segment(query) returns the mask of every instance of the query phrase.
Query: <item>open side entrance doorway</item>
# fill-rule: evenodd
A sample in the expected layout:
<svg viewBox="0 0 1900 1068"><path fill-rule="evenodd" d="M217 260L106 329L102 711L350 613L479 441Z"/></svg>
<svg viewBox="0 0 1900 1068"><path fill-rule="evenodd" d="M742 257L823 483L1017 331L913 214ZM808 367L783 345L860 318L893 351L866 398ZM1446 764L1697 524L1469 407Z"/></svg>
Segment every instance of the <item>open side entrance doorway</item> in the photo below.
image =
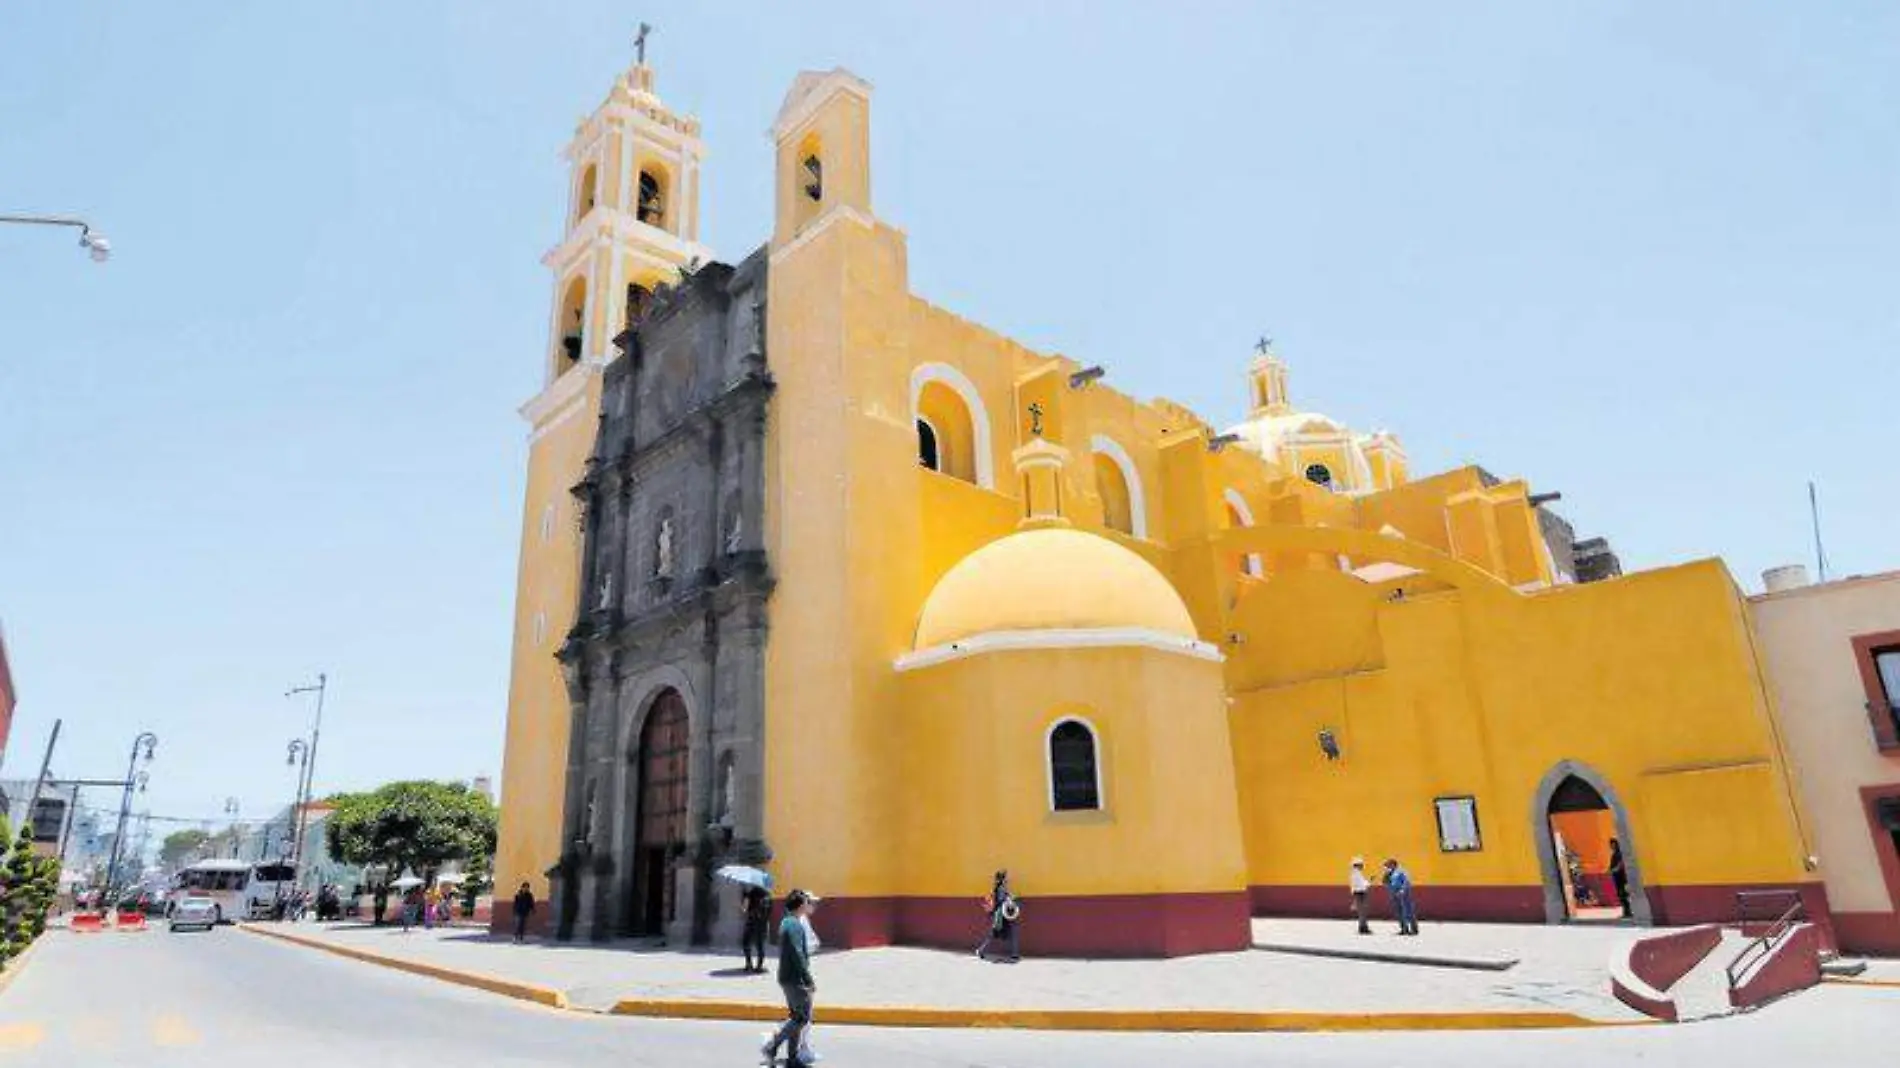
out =
<svg viewBox="0 0 1900 1068"><path fill-rule="evenodd" d="M1542 875L1547 923L1633 920L1645 924L1652 921L1625 810L1604 779L1582 764L1566 761L1547 774L1536 795L1532 816Z"/></svg>

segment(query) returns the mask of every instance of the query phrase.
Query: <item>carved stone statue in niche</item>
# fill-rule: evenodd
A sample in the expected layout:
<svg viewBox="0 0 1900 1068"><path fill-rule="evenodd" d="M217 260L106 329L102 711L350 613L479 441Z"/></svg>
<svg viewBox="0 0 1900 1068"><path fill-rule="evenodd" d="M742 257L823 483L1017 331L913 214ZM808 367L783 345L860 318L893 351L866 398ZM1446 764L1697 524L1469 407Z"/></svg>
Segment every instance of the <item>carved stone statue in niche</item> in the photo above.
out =
<svg viewBox="0 0 1900 1068"><path fill-rule="evenodd" d="M737 553L741 549L743 537L743 515L735 509L731 512L731 516L725 541L725 551L729 554Z"/></svg>
<svg viewBox="0 0 1900 1068"><path fill-rule="evenodd" d="M671 578L674 572L673 523L672 515L668 514L661 517L656 536L656 548L654 574L656 578Z"/></svg>
<svg viewBox="0 0 1900 1068"><path fill-rule="evenodd" d="M612 607L613 599L613 575L610 570L602 576L599 586L596 610L605 611Z"/></svg>

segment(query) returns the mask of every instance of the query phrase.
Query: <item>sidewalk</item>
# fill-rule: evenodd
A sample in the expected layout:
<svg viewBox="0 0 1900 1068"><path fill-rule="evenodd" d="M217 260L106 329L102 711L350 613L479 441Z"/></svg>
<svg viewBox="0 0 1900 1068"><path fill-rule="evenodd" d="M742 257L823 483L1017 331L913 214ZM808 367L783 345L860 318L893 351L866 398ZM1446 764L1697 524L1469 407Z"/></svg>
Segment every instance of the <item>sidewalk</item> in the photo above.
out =
<svg viewBox="0 0 1900 1068"><path fill-rule="evenodd" d="M819 955L820 1019L897 1024L1208 1030L1570 1026L1641 1021L1641 1017L1610 997L1605 963L1613 945L1636 938L1637 931L1493 925L1431 925L1419 939L1380 935L1360 940L1398 952L1499 955L1506 946L1522 962L1506 971L1480 971L1249 951L1169 960L1027 960L1017 965L987 964L959 954L913 948L878 948ZM285 935L360 957L386 958L443 979L458 974L473 985L521 984L531 999L582 1010L625 1014L770 1019L783 1013L779 990L771 977L743 974L737 953L638 948L634 943L593 944L540 942L520 946L469 930L430 931L303 923L254 925L256 933ZM1257 940L1321 942L1340 924L1275 919L1256 923Z"/></svg>

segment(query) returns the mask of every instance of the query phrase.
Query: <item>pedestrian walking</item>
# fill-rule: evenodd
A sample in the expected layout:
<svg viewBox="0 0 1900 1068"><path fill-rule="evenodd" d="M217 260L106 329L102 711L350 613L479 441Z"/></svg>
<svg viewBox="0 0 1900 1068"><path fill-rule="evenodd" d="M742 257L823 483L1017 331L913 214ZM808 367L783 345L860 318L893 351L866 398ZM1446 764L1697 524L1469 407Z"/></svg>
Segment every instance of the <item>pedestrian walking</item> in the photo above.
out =
<svg viewBox="0 0 1900 1068"><path fill-rule="evenodd" d="M816 984L810 966L811 956L808 917L820 898L795 888L786 896L785 915L779 930L780 953L777 977L786 999L788 1016L784 1024L768 1037L761 1049L761 1064L769 1068L776 1065L780 1048L786 1049L787 1065L806 1065L816 1060L805 1046L806 1033L811 1025Z"/></svg>
<svg viewBox="0 0 1900 1068"><path fill-rule="evenodd" d="M383 926L386 922L386 914L389 903L388 887L384 884L379 883L375 887L372 894L373 926Z"/></svg>
<svg viewBox="0 0 1900 1068"><path fill-rule="evenodd" d="M765 969L767 930L772 906L770 894L762 887L748 885L742 892L743 910L742 950L745 956L745 971L752 973L763 973Z"/></svg>
<svg viewBox="0 0 1900 1068"><path fill-rule="evenodd" d="M998 940L1006 940L1009 950L1008 963L1020 962L1019 934L1018 929L1021 912L1019 903L1009 888L1007 870L1000 870L995 873L992 892L982 900L989 917L989 924L986 936L976 949L975 954L979 959L988 960L988 952L992 943Z"/></svg>
<svg viewBox="0 0 1900 1068"><path fill-rule="evenodd" d="M425 930L433 929L440 901L440 891L432 885L424 895L422 901L422 925Z"/></svg>
<svg viewBox="0 0 1900 1068"><path fill-rule="evenodd" d="M1394 910L1400 926L1399 934L1415 936L1419 934L1416 918L1416 909L1413 894L1413 884L1410 876L1395 858L1388 858L1384 863L1384 882L1392 899Z"/></svg>
<svg viewBox="0 0 1900 1068"><path fill-rule="evenodd" d="M524 942L528 923L536 906L536 902L529 883L524 879L513 899L514 932L513 941L518 944Z"/></svg>
<svg viewBox="0 0 1900 1068"><path fill-rule="evenodd" d="M1621 906L1623 918L1630 918L1633 914L1629 893L1629 883L1626 863L1619 840L1613 837L1609 842L1610 852L1608 864L1609 874L1617 897Z"/></svg>
<svg viewBox="0 0 1900 1068"><path fill-rule="evenodd" d="M1349 872L1349 882L1353 911L1357 921L1357 933L1361 935L1369 935L1373 933L1368 924L1368 913L1369 893L1372 885L1364 870L1365 861L1362 856L1351 857Z"/></svg>
<svg viewBox="0 0 1900 1068"><path fill-rule="evenodd" d="M413 887L404 892L400 911L402 931L408 933L417 921L422 901L420 888Z"/></svg>

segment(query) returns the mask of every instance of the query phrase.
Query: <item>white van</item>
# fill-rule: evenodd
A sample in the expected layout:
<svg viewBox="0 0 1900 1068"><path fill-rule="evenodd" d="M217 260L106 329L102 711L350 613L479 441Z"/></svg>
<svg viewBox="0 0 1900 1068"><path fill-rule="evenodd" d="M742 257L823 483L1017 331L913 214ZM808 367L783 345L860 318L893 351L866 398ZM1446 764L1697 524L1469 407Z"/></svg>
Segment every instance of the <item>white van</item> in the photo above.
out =
<svg viewBox="0 0 1900 1068"><path fill-rule="evenodd" d="M288 894L294 886L295 870L291 863L280 861L250 862L232 859L210 859L197 862L181 870L174 876L168 906L186 897L211 899L215 918L219 922L266 918L272 915L280 896Z"/></svg>

